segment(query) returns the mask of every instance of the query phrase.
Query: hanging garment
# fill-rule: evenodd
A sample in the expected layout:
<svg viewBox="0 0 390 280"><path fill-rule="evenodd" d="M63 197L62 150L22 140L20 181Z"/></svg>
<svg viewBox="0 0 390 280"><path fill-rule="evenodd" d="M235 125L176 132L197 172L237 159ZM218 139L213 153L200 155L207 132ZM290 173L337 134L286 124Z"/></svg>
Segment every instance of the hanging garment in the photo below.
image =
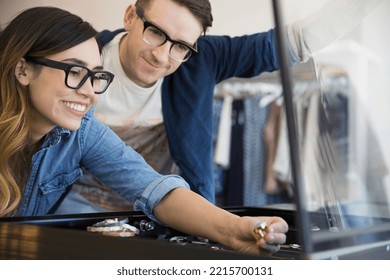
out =
<svg viewBox="0 0 390 280"><path fill-rule="evenodd" d="M270 204L291 202L289 195L285 193L271 195L266 193L264 190L264 185L266 181L267 153L266 146L263 135L266 123L268 118L271 104L260 108L259 103L261 96L252 96L245 99L245 118L244 141L244 145L243 149L244 155L244 206L260 206Z"/></svg>
<svg viewBox="0 0 390 280"><path fill-rule="evenodd" d="M239 206L243 205L243 187L244 181L243 158L243 134L245 121L244 108L244 103L242 99L238 99L233 101L232 108L232 116L231 134L230 157L230 163L229 168L226 172L226 197L225 206Z"/></svg>

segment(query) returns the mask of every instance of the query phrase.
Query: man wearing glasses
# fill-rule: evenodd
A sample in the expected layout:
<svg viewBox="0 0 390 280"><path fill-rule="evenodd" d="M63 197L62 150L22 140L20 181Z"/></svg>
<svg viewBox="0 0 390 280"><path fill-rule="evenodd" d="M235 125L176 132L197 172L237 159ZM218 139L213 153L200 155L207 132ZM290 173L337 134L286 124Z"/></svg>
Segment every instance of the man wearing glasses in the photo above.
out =
<svg viewBox="0 0 390 280"><path fill-rule="evenodd" d="M138 0L133 4L129 5L124 15L124 29L113 32L102 31L100 41L104 46L102 56L105 69L115 74L115 79L106 93L102 95L95 109L95 116L114 130L126 144L132 146L157 171L163 174L178 173L190 184L192 190L200 194L215 204L213 177L212 109L215 84L231 77L254 77L265 71L272 71L278 69L278 64L273 31L242 37L232 38L220 36L203 36L212 24L213 19L209 0ZM66 204L87 198L104 208L121 209L123 202L113 195L107 195L108 190L96 180L87 176L74 186L69 198L59 209L60 213L71 211L81 212L102 211L98 206ZM95 195L100 196L100 204Z"/></svg>
<svg viewBox="0 0 390 280"><path fill-rule="evenodd" d="M205 36L206 31L212 24L213 19L209 0L137 0L135 4L129 5L124 15L124 29L113 32L103 31L98 38L104 47L102 55L105 69L115 74L115 78L107 93L102 96L95 110L95 116L110 127L129 145L139 152L154 169L162 174L179 173L190 185L192 190L200 194L215 204L213 177L212 111L214 88L216 84L232 77L254 77L265 71L273 71L279 69L274 31L233 38L225 36ZM291 59L294 64L308 60L310 52L307 48L298 25L294 25L287 31L291 47ZM74 186L73 195L93 196L86 190L107 198L107 204L112 204L115 210L120 209L121 202L107 196L103 186L97 181L87 177ZM100 186L97 192L84 186ZM77 212L84 211L80 207Z"/></svg>

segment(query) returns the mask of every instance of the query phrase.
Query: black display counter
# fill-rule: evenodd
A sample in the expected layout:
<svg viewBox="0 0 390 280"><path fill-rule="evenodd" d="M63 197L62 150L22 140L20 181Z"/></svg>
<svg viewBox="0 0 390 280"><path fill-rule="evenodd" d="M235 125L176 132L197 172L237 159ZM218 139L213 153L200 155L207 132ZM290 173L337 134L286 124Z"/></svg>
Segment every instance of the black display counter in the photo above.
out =
<svg viewBox="0 0 390 280"><path fill-rule="evenodd" d="M91 260L108 259L180 259L184 260L193 259L289 259L299 258L301 249L285 247L273 255L267 254L256 256L231 251L218 244L204 239L186 235L170 228L152 222L141 212L131 211L127 212L113 212L69 215L53 216L23 217L4 218L0 219L0 259L38 259L42 260L85 259ZM128 223L142 230L134 237L121 237L105 236L100 233L88 232L87 227L106 219L121 218L128 218ZM272 210L265 208L231 208L227 210L241 216L276 215L284 217L290 225L290 230L288 234L288 243L296 243L293 212L286 210ZM149 223L149 229L142 226ZM178 239L185 242L172 242Z"/></svg>
<svg viewBox="0 0 390 280"><path fill-rule="evenodd" d="M265 253L261 255L250 255L232 251L214 242L198 237L191 236L153 222L142 213L134 211L65 215L55 215L31 217L13 217L0 219L0 259L74 260L111 260L115 259L152 260L168 260L179 259L183 260L264 259L271 260L288 259L390 259L390 226L387 218L378 218L371 227L363 227L335 232L329 228L327 223L328 219L322 212L310 213L311 220L315 221L309 229L302 229L311 231L315 229L315 234L311 235L314 251L309 253L300 244L300 230L296 227L294 210L286 208L264 207L231 207L226 210L240 216L279 216L285 219L289 225L286 243L279 251L273 254ZM129 224L139 229L139 234L134 237L122 237L106 236L100 233L87 231L87 227L105 220L115 218L126 218ZM372 217L343 216L343 219L355 224L362 224L373 223Z"/></svg>

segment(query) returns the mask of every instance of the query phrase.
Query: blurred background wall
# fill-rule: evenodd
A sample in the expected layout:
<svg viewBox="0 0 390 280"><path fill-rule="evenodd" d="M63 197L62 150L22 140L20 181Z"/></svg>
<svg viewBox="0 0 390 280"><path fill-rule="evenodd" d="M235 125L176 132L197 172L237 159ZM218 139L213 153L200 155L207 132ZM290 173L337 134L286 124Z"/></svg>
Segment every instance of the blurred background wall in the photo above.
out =
<svg viewBox="0 0 390 280"><path fill-rule="evenodd" d="M83 0L79 1L69 0L0 0L0 24L4 24L14 17L20 11L35 6L56 6L70 11L80 16L94 25L96 29L114 29L122 26L124 11L129 4L135 2L135 0ZM239 35L247 33L252 33L268 29L274 26L273 22L271 0L210 0L212 6L214 18L213 26L210 30L210 34L216 34ZM293 1L283 0L284 4L287 8L288 18L293 19L302 17L320 6L327 0L305 1L304 5L296 5L297 1Z"/></svg>

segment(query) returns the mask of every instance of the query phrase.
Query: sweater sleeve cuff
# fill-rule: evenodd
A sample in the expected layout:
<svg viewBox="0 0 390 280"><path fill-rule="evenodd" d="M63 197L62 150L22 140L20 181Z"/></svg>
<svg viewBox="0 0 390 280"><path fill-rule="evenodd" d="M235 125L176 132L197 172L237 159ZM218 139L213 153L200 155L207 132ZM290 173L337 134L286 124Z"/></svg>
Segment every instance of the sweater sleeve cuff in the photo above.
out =
<svg viewBox="0 0 390 280"><path fill-rule="evenodd" d="M303 63L307 61L311 58L312 54L304 39L304 38L300 22L298 21L286 27L287 39L289 46L289 51L291 62L294 64L299 63Z"/></svg>

